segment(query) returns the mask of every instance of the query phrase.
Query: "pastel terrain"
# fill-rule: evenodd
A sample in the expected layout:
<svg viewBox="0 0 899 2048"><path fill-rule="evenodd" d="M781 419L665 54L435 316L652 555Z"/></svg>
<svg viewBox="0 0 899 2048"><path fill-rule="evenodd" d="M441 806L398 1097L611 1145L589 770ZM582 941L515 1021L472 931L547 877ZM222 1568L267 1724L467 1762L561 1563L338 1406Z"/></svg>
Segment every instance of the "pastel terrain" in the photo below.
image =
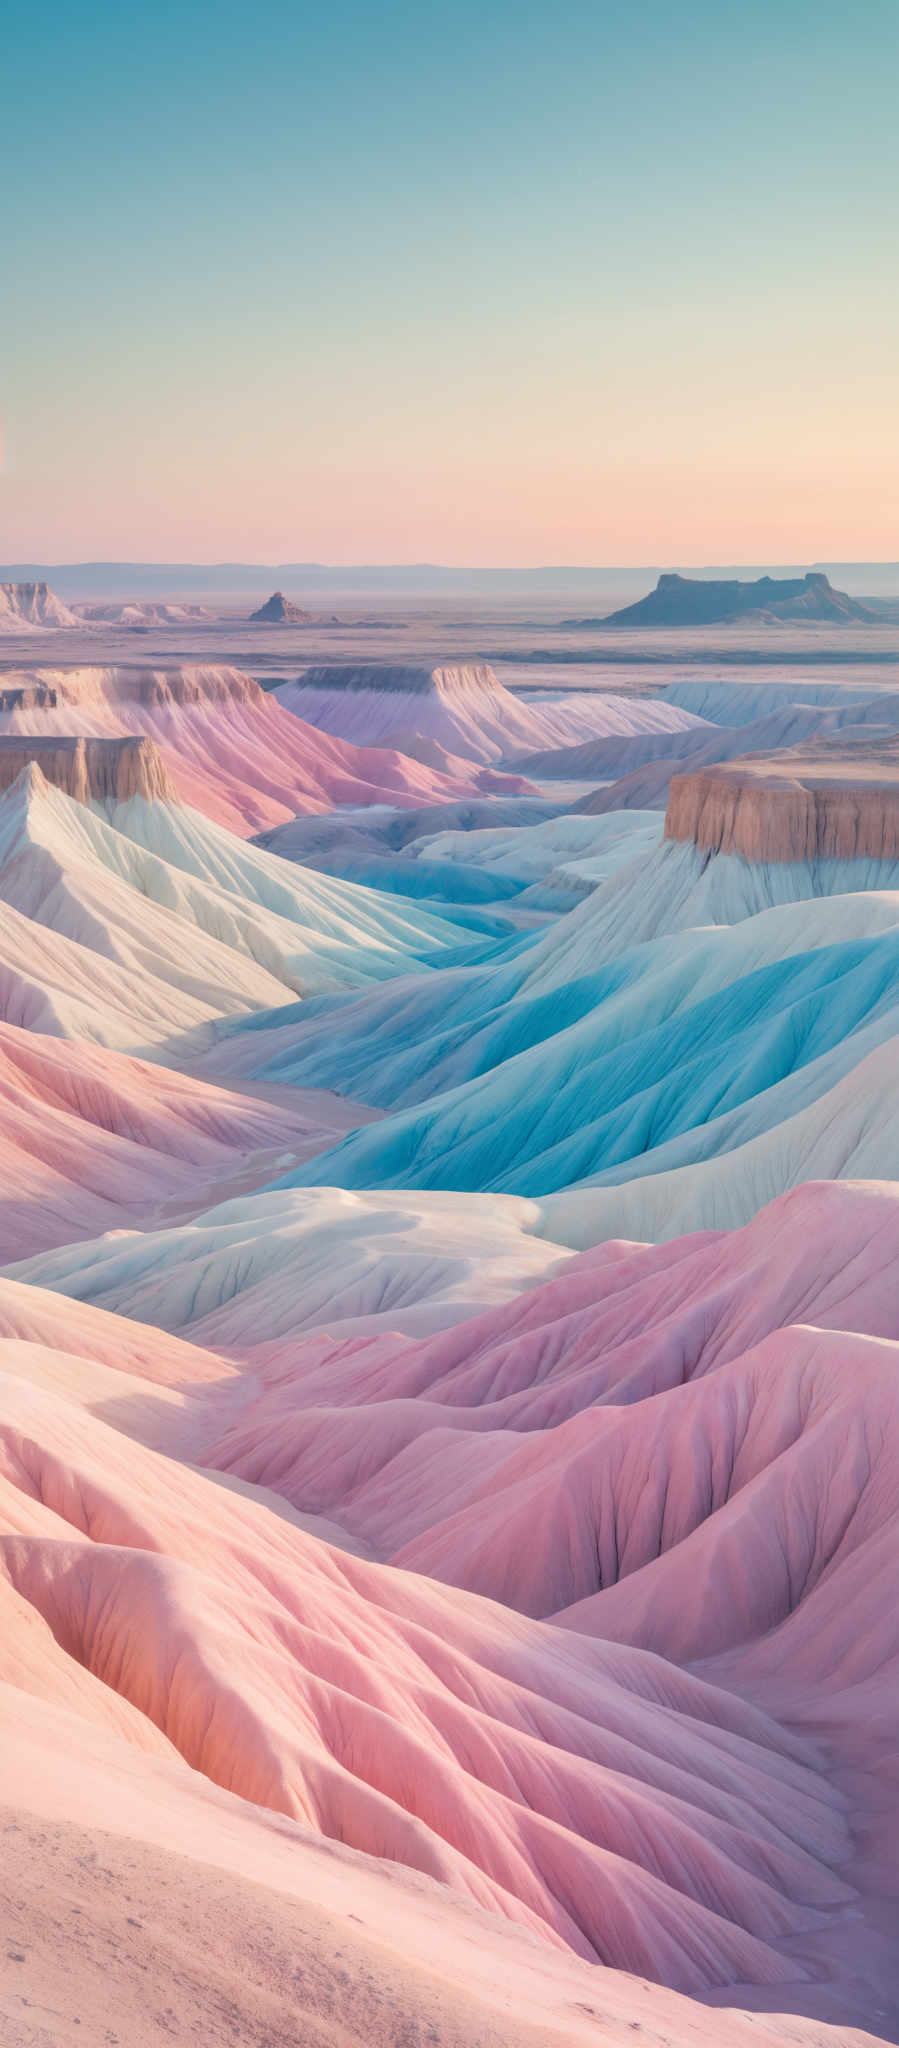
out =
<svg viewBox="0 0 899 2048"><path fill-rule="evenodd" d="M277 691L279 701L300 718L321 729L355 739L367 745L402 745L410 740L417 754L428 740L465 759L490 763L541 745L560 746L591 734L688 730L695 722L691 714L658 702L633 702L608 695L594 701L577 699L523 704L507 690L487 663L434 666L371 664L335 667L311 665L296 682Z"/></svg>
<svg viewBox="0 0 899 2048"><path fill-rule="evenodd" d="M424 626L377 662L290 599L258 620L259 676L227 659L167 661L162 634L204 634L224 658L231 627L177 596L82 604L99 654L119 632L146 631L148 663L44 659L0 677L0 1752L6 1952L0 2031L12 2048L181 2047L540 2048L647 2041L655 2048L850 2048L899 2038L896 1568L899 1543L899 697L885 683L659 674L652 689L578 684L574 662L513 689L474 653L437 659ZM292 675L291 627L335 651Z"/></svg>
<svg viewBox="0 0 899 2048"><path fill-rule="evenodd" d="M386 749L367 750L304 727L261 690L252 675L220 666L174 669L76 668L10 672L6 684L14 699L3 708L0 725L9 734L43 737L51 732L101 737L135 733L156 741L182 799L244 837L305 811L330 810L336 805L387 801L403 805L467 794L487 785L469 764L447 762L434 767ZM528 787L520 777L496 783L497 790L511 792Z"/></svg>

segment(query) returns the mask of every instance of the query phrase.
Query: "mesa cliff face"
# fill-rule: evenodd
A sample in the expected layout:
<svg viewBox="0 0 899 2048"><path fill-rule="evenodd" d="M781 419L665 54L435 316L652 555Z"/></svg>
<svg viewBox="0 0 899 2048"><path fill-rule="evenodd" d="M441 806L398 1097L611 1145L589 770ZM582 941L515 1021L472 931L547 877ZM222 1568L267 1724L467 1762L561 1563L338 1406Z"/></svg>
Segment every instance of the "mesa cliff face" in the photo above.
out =
<svg viewBox="0 0 899 2048"><path fill-rule="evenodd" d="M313 615L295 604L280 591L276 591L263 605L250 614L250 623L283 624L311 624Z"/></svg>
<svg viewBox="0 0 899 2048"><path fill-rule="evenodd" d="M321 730L366 746L397 746L401 752L433 741L457 759L485 764L512 763L522 754L579 742L598 734L680 729L696 722L676 708L606 695L592 702L587 692L552 700L524 701L507 688L489 663L477 660L457 663L380 663L311 665L296 682L277 689L277 701L293 714Z"/></svg>
<svg viewBox="0 0 899 2048"><path fill-rule="evenodd" d="M701 851L738 854L755 862L783 862L822 858L899 859L899 740L882 738L874 750L869 741L819 741L772 756L750 756L672 778L665 822L665 838L693 842Z"/></svg>
<svg viewBox="0 0 899 2048"><path fill-rule="evenodd" d="M251 675L237 668L218 665L199 665L167 669L116 665L102 668L82 667L68 671L52 671L43 679L45 687L53 688L58 700L66 703L86 705L96 701L157 707L217 704L264 705L265 695Z"/></svg>
<svg viewBox="0 0 899 2048"><path fill-rule="evenodd" d="M10 787L25 770L31 769L43 780L80 802L124 802L137 795L152 800L177 801L177 793L158 749L151 740L134 736L113 739L55 736L7 736L0 738L0 793Z"/></svg>
<svg viewBox="0 0 899 2048"><path fill-rule="evenodd" d="M481 695L504 696L499 680L491 666L483 662L444 665L369 663L351 665L321 664L308 667L301 678L303 688L351 693L365 691L421 696L436 695L446 697Z"/></svg>
<svg viewBox="0 0 899 2048"><path fill-rule="evenodd" d="M0 631L14 632L34 628L61 628L78 626L80 622L76 614L59 600L45 582L0 583Z"/></svg>

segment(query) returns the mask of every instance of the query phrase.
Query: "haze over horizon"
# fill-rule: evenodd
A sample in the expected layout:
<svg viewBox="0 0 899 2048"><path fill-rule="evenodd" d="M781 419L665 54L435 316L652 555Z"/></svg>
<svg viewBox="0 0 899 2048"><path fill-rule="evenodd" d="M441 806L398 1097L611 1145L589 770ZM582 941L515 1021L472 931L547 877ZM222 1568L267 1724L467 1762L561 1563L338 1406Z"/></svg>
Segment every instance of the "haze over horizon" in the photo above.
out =
<svg viewBox="0 0 899 2048"><path fill-rule="evenodd" d="M135 17L102 5L86 36L80 15L54 1L38 15L19 14L8 33L7 181L27 170L27 198L6 231L12 296L5 352L0 552L7 560L257 558L261 560L682 563L887 559L896 555L894 222L896 13L877 0L855 11L763 4L748 22L699 1L676 19L655 0L636 19L626 8L459 6L425 25L406 0L372 12L343 0L319 18L275 2L249 25L243 10L196 0L172 16Z"/></svg>

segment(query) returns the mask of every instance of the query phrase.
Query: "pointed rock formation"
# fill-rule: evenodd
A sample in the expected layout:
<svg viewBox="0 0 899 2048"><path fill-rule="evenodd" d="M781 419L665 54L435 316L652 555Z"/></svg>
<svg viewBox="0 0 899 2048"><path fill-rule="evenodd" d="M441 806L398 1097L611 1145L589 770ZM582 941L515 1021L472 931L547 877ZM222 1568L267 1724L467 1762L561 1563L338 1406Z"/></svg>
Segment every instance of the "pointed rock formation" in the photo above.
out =
<svg viewBox="0 0 899 2048"><path fill-rule="evenodd" d="M281 624L308 624L313 622L313 615L301 608L291 601L280 591L276 591L262 606L250 615L250 623Z"/></svg>

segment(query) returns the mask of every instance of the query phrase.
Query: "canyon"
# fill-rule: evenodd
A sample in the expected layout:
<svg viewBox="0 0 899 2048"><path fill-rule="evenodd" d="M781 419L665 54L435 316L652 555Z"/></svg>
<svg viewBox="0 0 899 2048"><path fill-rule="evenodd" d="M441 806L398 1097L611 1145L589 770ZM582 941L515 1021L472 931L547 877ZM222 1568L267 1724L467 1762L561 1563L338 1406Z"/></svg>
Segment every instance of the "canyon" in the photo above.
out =
<svg viewBox="0 0 899 2048"><path fill-rule="evenodd" d="M90 656L53 657L76 628L55 624L0 676L0 1462L0 1700L8 1957L0 2016L14 2048L57 2048L106 2026L124 2048L191 2040L503 2048L584 2043L832 2048L898 2039L894 1576L899 1522L899 699L888 660L823 677L812 653L749 676L676 657L630 687L627 668L502 663L457 650L451 619L381 626L374 654L350 658L346 624L284 620L280 675L266 622L244 661L192 659L165 636L222 644L233 630L172 591L145 619L147 661L120 659L127 600L91 601ZM326 658L293 657L291 624Z"/></svg>

